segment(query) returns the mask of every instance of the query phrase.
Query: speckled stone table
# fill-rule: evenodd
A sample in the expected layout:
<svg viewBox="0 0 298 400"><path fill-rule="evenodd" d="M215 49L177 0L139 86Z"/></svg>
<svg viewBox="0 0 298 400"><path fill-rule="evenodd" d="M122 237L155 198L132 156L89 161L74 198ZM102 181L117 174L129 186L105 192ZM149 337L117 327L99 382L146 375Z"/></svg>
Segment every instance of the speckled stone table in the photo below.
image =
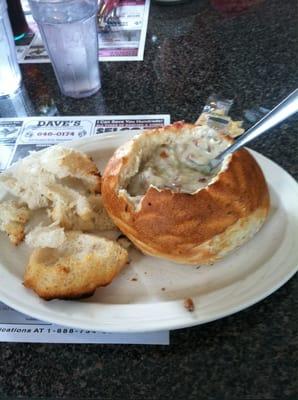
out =
<svg viewBox="0 0 298 400"><path fill-rule="evenodd" d="M295 276L287 284L265 300L238 314L201 326L172 332L170 347L118 345L0 344L0 398L81 399L210 399L222 400L257 399L298 399L297 376L297 300L298 280ZM186 5L163 7L155 5L151 7L144 62L110 63L101 64L103 87L101 92L85 100L72 100L60 95L51 65L23 65L22 70L26 88L37 115L47 107L56 107L60 115L170 113L173 120L183 119L194 122L208 96L215 92L234 99L233 116L242 119L244 110L260 106L271 108L297 86L298 79L297 38L297 2L293 0L266 0L238 16L224 16L213 9L207 1L194 0ZM276 161L297 179L298 121L292 118L269 136L255 141L251 147Z"/></svg>

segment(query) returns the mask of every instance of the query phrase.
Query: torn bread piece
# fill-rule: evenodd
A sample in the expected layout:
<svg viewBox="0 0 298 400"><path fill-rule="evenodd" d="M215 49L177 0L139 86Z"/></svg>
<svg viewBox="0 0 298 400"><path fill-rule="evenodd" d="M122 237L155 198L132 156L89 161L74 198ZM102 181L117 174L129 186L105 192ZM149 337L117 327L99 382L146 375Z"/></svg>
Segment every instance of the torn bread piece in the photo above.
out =
<svg viewBox="0 0 298 400"><path fill-rule="evenodd" d="M54 176L46 172L41 170L37 174L32 172L22 163L15 170L2 173L0 177L0 181L8 192L19 198L20 200L28 205L29 209L34 210L46 207L48 207L50 203L49 199L45 196L47 185L53 183L55 180Z"/></svg>
<svg viewBox="0 0 298 400"><path fill-rule="evenodd" d="M0 181L8 191L27 204L29 208L33 210L50 206L50 199L47 195L47 187L59 183L84 195L100 192L101 178L95 163L85 154L75 150L64 148L60 146L54 146L38 152L33 152L27 157L15 164L7 171L0 175Z"/></svg>
<svg viewBox="0 0 298 400"><path fill-rule="evenodd" d="M48 149L41 159L42 168L54 174L57 178L61 179L70 177L80 180L85 185L86 189L92 193L99 193L101 181L99 172L96 165L92 160L92 159L85 154L78 151L60 146L55 146Z"/></svg>
<svg viewBox="0 0 298 400"><path fill-rule="evenodd" d="M54 146L39 152L34 152L24 159L15 164L11 169L0 176L0 180L8 191L27 204L30 209L46 208L51 220L68 230L81 230L86 232L110 230L116 228L104 208L99 192L101 181L100 175L95 163L86 155L78 151L58 146Z"/></svg>
<svg viewBox="0 0 298 400"><path fill-rule="evenodd" d="M47 300L56 298L65 299L72 299L86 297L92 295L98 287L108 285L128 262L128 252L115 242L89 234L83 234L79 232L65 232L66 238L62 245L55 249L47 247L35 249L31 255L24 277L24 284L27 288L31 288L41 297Z"/></svg>
<svg viewBox="0 0 298 400"><path fill-rule="evenodd" d="M46 195L52 202L51 207L55 216L57 214L57 218L53 218L54 222L59 222L64 227L63 221L69 218L68 214L70 215L75 214L79 217L84 220L88 220L92 211L91 206L88 201L87 196L81 194L75 190L59 183L48 185Z"/></svg>
<svg viewBox="0 0 298 400"><path fill-rule="evenodd" d="M26 235L25 240L26 244L30 247L37 248L43 248L47 247L52 248L57 248L63 244L66 239L66 236L63 228L59 227L57 224L53 224L49 226L38 226L33 229Z"/></svg>
<svg viewBox="0 0 298 400"><path fill-rule="evenodd" d="M113 230L117 229L115 225L107 213L103 205L102 198L100 195L91 195L87 198L92 211L89 215L88 219L81 219L74 215L72 221L72 227L68 229L76 229L81 230L87 232L96 231L100 231Z"/></svg>
<svg viewBox="0 0 298 400"><path fill-rule="evenodd" d="M85 208L82 207L82 201L80 205L73 201L69 201L63 194L63 191L57 191L52 195L53 203L51 208L48 212L50 218L61 226L68 230L81 230L86 232L110 230L117 228L108 215L103 205L101 197L99 194L92 194L85 198L86 204L84 202Z"/></svg>
<svg viewBox="0 0 298 400"><path fill-rule="evenodd" d="M10 168L0 175L0 181L7 190L15 196L19 198L22 202L26 203L31 210L42 208L49 206L49 199L45 196L45 192L47 185L55 182L55 176L47 171L41 168L40 159L44 151L33 152L28 156L16 163Z"/></svg>
<svg viewBox="0 0 298 400"><path fill-rule="evenodd" d="M13 200L8 200L0 203L0 231L6 232L8 235L10 240L13 244L17 245L24 239L25 233L25 225L29 219L30 212L27 206L19 203Z"/></svg>

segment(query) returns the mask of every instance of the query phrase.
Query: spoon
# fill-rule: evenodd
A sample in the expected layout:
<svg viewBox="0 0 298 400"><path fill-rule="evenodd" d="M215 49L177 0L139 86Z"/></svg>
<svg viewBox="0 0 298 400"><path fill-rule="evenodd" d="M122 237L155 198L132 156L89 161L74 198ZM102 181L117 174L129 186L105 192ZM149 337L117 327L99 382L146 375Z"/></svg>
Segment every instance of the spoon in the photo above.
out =
<svg viewBox="0 0 298 400"><path fill-rule="evenodd" d="M211 175L219 168L225 157L233 153L242 147L247 143L266 132L268 130L286 119L298 111L298 89L295 89L292 93L276 106L260 120L243 134L230 146L206 164L199 164L194 159L190 159L196 168L205 175Z"/></svg>

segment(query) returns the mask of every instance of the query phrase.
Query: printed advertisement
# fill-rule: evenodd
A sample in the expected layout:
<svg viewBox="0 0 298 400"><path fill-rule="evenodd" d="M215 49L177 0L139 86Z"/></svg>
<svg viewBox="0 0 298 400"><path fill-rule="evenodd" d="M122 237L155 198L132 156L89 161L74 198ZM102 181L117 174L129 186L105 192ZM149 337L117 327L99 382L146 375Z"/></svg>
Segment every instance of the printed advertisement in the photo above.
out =
<svg viewBox="0 0 298 400"><path fill-rule="evenodd" d="M98 56L100 61L142 61L143 59L147 28L150 4L150 0L120 0L118 7L113 12L111 17L107 18L103 24L98 16ZM50 62L45 49L36 23L33 18L27 0L22 1L23 8L30 30L28 34L16 42L17 54L19 63L41 63Z"/></svg>
<svg viewBox="0 0 298 400"><path fill-rule="evenodd" d="M11 164L26 156L32 151L38 151L48 146L68 141L75 140L96 135L130 129L137 130L162 126L170 123L170 119L169 115L122 115L118 116L96 116L74 117L51 117L11 118L4 118L0 120L0 152L1 158L0 167L0 171L5 169Z"/></svg>

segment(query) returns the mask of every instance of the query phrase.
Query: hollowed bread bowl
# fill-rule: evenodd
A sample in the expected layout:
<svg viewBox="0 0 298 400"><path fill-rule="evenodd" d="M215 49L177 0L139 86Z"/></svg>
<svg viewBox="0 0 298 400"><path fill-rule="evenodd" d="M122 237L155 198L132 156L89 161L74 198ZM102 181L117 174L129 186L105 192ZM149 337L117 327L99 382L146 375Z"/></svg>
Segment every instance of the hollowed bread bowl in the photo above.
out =
<svg viewBox="0 0 298 400"><path fill-rule="evenodd" d="M185 264L210 264L223 257L250 239L261 227L266 219L269 208L269 195L267 185L260 167L254 158L246 149L242 149L227 158L215 176L207 177L196 171L194 160L199 163L206 162L232 143L232 139L206 126L199 126L182 123L177 123L162 128L145 131L117 149L107 165L102 178L102 197L106 209L116 225L143 253Z"/></svg>

